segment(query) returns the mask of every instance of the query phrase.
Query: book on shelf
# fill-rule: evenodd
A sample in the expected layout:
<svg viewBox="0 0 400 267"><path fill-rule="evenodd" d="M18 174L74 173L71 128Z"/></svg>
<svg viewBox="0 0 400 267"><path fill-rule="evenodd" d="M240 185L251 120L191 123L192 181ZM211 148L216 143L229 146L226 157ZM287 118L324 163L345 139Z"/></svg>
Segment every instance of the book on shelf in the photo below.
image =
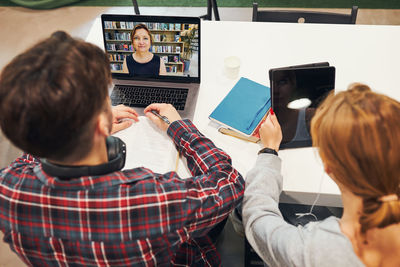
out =
<svg viewBox="0 0 400 267"><path fill-rule="evenodd" d="M124 21L121 21L120 24L120 28L122 29L126 29L126 25Z"/></svg>
<svg viewBox="0 0 400 267"><path fill-rule="evenodd" d="M171 55L166 56L168 57L168 62L174 62L174 57L175 56Z"/></svg>
<svg viewBox="0 0 400 267"><path fill-rule="evenodd" d="M109 54L109 57L111 61L124 61L125 57L124 55L120 54Z"/></svg>
<svg viewBox="0 0 400 267"><path fill-rule="evenodd" d="M111 44L107 43L106 46L106 50L109 51L116 51L116 45L115 44Z"/></svg>
<svg viewBox="0 0 400 267"><path fill-rule="evenodd" d="M176 34L175 36L174 34L174 41L176 42L180 42L181 41L181 37L180 34Z"/></svg>
<svg viewBox="0 0 400 267"><path fill-rule="evenodd" d="M108 21L104 21L104 27L105 29L109 29L112 28L112 22Z"/></svg>
<svg viewBox="0 0 400 267"><path fill-rule="evenodd" d="M166 72L169 73L177 73L177 69L178 70L176 66L166 66Z"/></svg>
<svg viewBox="0 0 400 267"><path fill-rule="evenodd" d="M122 64L116 63L111 63L110 65L111 71L122 71L123 69L123 68Z"/></svg>
<svg viewBox="0 0 400 267"><path fill-rule="evenodd" d="M209 116L209 119L219 124L220 126L219 132L226 134L242 139L253 142L259 142L259 135L258 131L260 126L267 116L271 107L271 99L270 88L247 78L241 77L239 81L235 84L231 90Z"/></svg>
<svg viewBox="0 0 400 267"><path fill-rule="evenodd" d="M139 121L134 123L129 127L113 135L118 137L124 141L126 145L126 163L123 169L130 169L138 167L145 167L156 173L166 173L172 171L177 171L179 160L179 154L171 138L166 133L158 128L145 116L139 116Z"/></svg>
<svg viewBox="0 0 400 267"><path fill-rule="evenodd" d="M132 22L126 22L126 29L133 29L134 27L134 23Z"/></svg>

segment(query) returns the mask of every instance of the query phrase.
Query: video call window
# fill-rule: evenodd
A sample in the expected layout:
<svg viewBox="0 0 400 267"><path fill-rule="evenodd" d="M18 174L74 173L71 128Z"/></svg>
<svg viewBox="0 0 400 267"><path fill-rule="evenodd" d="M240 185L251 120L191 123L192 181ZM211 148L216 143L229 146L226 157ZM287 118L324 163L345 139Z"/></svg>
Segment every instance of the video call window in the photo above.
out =
<svg viewBox="0 0 400 267"><path fill-rule="evenodd" d="M131 76L147 76L152 77L160 75L188 77L199 77L198 62L198 24L170 23L137 22L123 21L104 21L105 49L110 61L111 72L116 73L128 74ZM140 69L142 65L132 61L132 55L142 48L146 45L145 49L154 55L154 60L162 61L160 72L148 71L143 68L150 68L148 65ZM137 24L145 25L151 35L152 43L149 40L148 44L138 44L139 37L136 35L135 39L132 35L134 29ZM165 72L163 71L165 65Z"/></svg>

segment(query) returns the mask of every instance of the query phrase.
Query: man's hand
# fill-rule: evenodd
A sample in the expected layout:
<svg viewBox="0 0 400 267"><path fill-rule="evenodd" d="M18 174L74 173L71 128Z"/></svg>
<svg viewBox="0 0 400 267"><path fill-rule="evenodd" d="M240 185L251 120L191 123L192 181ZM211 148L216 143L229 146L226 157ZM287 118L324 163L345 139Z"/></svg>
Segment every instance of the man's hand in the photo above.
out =
<svg viewBox="0 0 400 267"><path fill-rule="evenodd" d="M138 119L138 113L133 109L129 107L122 105L112 107L112 110L113 118L111 134L113 134L117 132L127 128L132 125L133 121L132 120L136 121L137 123Z"/></svg>
<svg viewBox="0 0 400 267"><path fill-rule="evenodd" d="M181 120L181 117L174 107L170 104L163 104L155 103L148 106L144 109L145 115L162 130L165 131L167 130L169 125L165 122L152 113L151 112L153 109L157 112L162 116L164 116L168 118L168 119L171 123L177 120Z"/></svg>
<svg viewBox="0 0 400 267"><path fill-rule="evenodd" d="M272 109L269 115L268 115L266 119L262 124L259 131L261 140L263 147L265 147L273 149L277 151L279 150L279 148L282 138L282 133L281 128L276 116L273 112Z"/></svg>

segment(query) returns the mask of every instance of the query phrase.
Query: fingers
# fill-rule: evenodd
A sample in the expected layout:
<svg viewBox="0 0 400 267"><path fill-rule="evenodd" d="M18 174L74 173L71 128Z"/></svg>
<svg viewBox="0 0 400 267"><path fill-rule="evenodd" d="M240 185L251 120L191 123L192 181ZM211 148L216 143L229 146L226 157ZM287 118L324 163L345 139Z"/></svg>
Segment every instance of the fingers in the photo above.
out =
<svg viewBox="0 0 400 267"><path fill-rule="evenodd" d="M163 123L160 118L159 118L151 112L153 110L157 112L161 115L160 108L161 110L160 105L162 105L158 103L155 103L151 104L144 109L145 116L147 117L160 128L162 129L166 127L163 127Z"/></svg>
<svg viewBox="0 0 400 267"><path fill-rule="evenodd" d="M144 109L145 115L160 128L160 129L165 130L167 129L169 125L152 113L150 112L153 110L157 112L162 116L165 116L171 123L177 120L181 120L181 118L179 114L176 110L171 104L159 103L153 103L148 106Z"/></svg>
<svg viewBox="0 0 400 267"><path fill-rule="evenodd" d="M118 105L113 107L113 113L114 111L118 112L122 111L123 112L128 112L133 114L137 116L138 116L138 114L133 108L126 106L122 104Z"/></svg>
<svg viewBox="0 0 400 267"><path fill-rule="evenodd" d="M268 115L267 119L263 122L260 128L260 133L262 136L265 135L269 135L270 133L270 132L274 131L274 126L272 121L270 117L270 115Z"/></svg>
<svg viewBox="0 0 400 267"><path fill-rule="evenodd" d="M138 116L130 112L124 111L120 111L114 116L114 120L118 120L117 121L124 119L133 119L134 121L138 121Z"/></svg>
<svg viewBox="0 0 400 267"><path fill-rule="evenodd" d="M157 127L163 131L166 131L168 129L169 125L162 120L151 112L150 111L156 109L152 109L149 111L145 112L145 116L149 118Z"/></svg>
<svg viewBox="0 0 400 267"><path fill-rule="evenodd" d="M151 104L144 109L144 112L145 114L151 111L152 110L157 110L155 111L160 112L160 104L158 103L155 103ZM156 115L150 114L154 116Z"/></svg>
<svg viewBox="0 0 400 267"><path fill-rule="evenodd" d="M112 127L111 134L114 134L129 127L133 124L132 120L123 120L125 121L116 122L118 123L113 123Z"/></svg>
<svg viewBox="0 0 400 267"><path fill-rule="evenodd" d="M272 111L267 117L265 121L262 124L259 132L261 141L264 147L268 147L274 149L278 151L282 138L282 134L280 125L275 114Z"/></svg>
<svg viewBox="0 0 400 267"><path fill-rule="evenodd" d="M148 117L151 122L152 120L152 124L153 122L157 127L163 131L166 131L168 129L169 125L166 123L162 121L162 120L155 116L150 113L146 113L146 117Z"/></svg>
<svg viewBox="0 0 400 267"><path fill-rule="evenodd" d="M157 111L160 115L165 116L169 119L170 122L172 122L176 120L181 120L181 118L179 114L175 108L170 104L162 103L153 103L146 107L144 111L145 113L146 114L152 110L153 110Z"/></svg>
<svg viewBox="0 0 400 267"><path fill-rule="evenodd" d="M280 125L277 118L275 113L273 112L271 112L268 116L270 120L275 127L279 127L280 130Z"/></svg>
<svg viewBox="0 0 400 267"><path fill-rule="evenodd" d="M120 105L113 107L113 114L114 120L118 120L117 121L124 119L132 119L136 121L138 121L138 113L133 109L129 107L123 105Z"/></svg>

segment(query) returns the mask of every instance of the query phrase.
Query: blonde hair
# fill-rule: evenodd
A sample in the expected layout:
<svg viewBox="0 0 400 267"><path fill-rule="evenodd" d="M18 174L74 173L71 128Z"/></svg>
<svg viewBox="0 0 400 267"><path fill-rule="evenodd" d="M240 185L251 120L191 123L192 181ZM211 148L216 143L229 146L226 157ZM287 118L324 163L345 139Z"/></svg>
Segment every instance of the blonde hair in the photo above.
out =
<svg viewBox="0 0 400 267"><path fill-rule="evenodd" d="M400 197L400 103L384 95L372 92L367 85L359 84L351 84L347 91L339 92L335 96L332 92L317 110L311 124L311 132L314 146L319 147L319 153L323 161L330 169L335 179L356 195L361 197L363 201L363 209L360 217L361 231L365 232L369 229L377 227L382 228L392 224L400 222L400 200L380 201L381 197L394 194Z"/></svg>

